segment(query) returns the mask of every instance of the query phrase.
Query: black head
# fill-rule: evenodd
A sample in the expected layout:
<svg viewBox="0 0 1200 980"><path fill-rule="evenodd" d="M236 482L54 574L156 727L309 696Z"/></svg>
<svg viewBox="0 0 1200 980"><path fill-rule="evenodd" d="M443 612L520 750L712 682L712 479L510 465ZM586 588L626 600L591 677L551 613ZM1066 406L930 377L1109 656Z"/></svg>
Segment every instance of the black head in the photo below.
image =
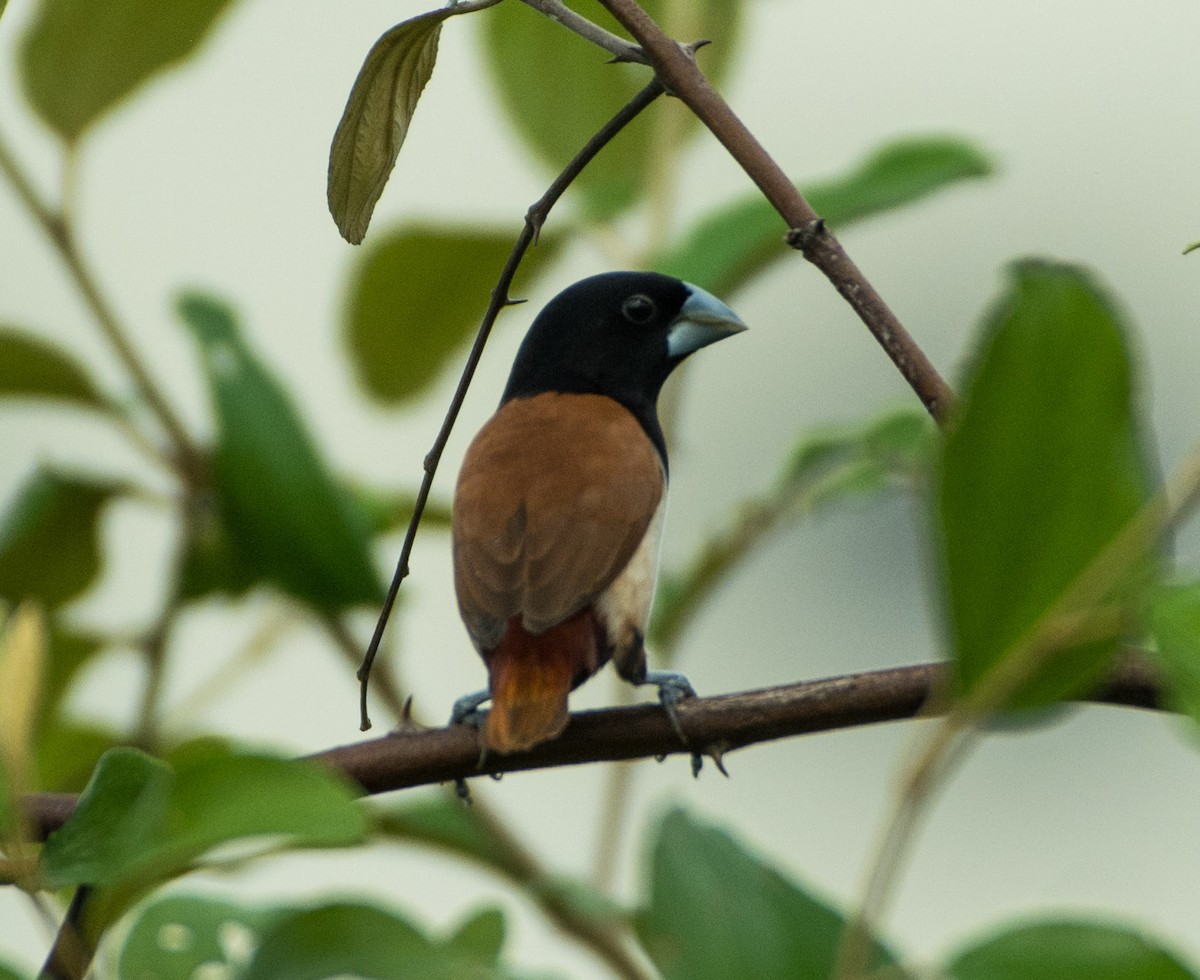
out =
<svg viewBox="0 0 1200 980"><path fill-rule="evenodd" d="M613 272L582 279L556 296L535 319L517 354L502 401L548 392L605 394L631 409L662 451L662 440L655 409L658 394L669 373L693 351L746 328L729 308L699 287L657 273Z"/></svg>

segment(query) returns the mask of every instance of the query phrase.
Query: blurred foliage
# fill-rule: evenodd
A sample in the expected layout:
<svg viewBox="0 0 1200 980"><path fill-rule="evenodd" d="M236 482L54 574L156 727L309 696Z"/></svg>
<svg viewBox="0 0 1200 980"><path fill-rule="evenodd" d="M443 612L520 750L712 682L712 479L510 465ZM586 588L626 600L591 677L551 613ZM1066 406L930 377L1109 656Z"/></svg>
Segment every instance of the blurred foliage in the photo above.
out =
<svg viewBox="0 0 1200 980"><path fill-rule="evenodd" d="M994 171L991 161L973 144L955 137L927 137L898 139L875 150L860 166L837 178L800 187L812 207L837 234L859 220L874 217L919 200L967 179L986 177ZM781 243L787 230L771 205L758 193L721 207L700 219L682 239L653 260L657 270L695 283L719 295L727 295L739 289L789 252Z"/></svg>
<svg viewBox="0 0 1200 980"><path fill-rule="evenodd" d="M658 828L650 859L648 903L637 916L637 934L665 980L720 980L738 975L761 980L825 980L832 976L845 921L839 913L783 877L770 865L751 855L724 831L698 822L679 810L668 813ZM873 959L872 970L895 966L894 955L879 946ZM897 969L887 974L901 980L908 975Z"/></svg>
<svg viewBox="0 0 1200 980"><path fill-rule="evenodd" d="M106 0L102 4L86 0L50 0L37 5L37 14L21 45L21 76L28 101L45 123L68 142L75 141L107 111L141 87L165 68L192 56L232 0L174 0L168 5L155 0Z"/></svg>
<svg viewBox="0 0 1200 980"><path fill-rule="evenodd" d="M203 560L185 560L182 596L190 599L216 590L241 591L249 582L266 581L319 610L333 613L351 605L381 603L384 589L373 565L367 521L354 498L332 478L328 466L297 414L289 394L250 351L228 307L201 294L188 294L180 300L180 312L198 343L218 422L217 442L212 456L210 505L218 539L228 555L228 572L206 552Z"/></svg>
<svg viewBox="0 0 1200 980"><path fill-rule="evenodd" d="M446 368L460 360L461 345L472 336L487 305L489 295L513 246L512 233L496 229L407 224L374 239L358 263L349 286L342 326L343 338L358 381L369 395L385 405L400 406L422 396ZM558 254L559 237L548 234L539 237L538 246L527 253L522 279L539 275Z"/></svg>
<svg viewBox="0 0 1200 980"><path fill-rule="evenodd" d="M947 968L947 980L1112 980L1197 980L1198 974L1155 940L1127 927L1081 921L1057 921L1051 920L1014 926L993 935L956 955Z"/></svg>
<svg viewBox="0 0 1200 980"><path fill-rule="evenodd" d="M1054 624L1126 604L1145 570L1144 553L1134 561L1101 554L1139 511L1148 496L1148 478L1132 396L1132 374L1126 330L1114 304L1083 269L1030 260L1013 267L1011 285L988 318L967 386L963 408L946 440L935 491L946 624L961 694L969 695L1000 677L999 703L990 699L986 708L1041 706L1083 692L1108 667L1126 623L1087 643ZM1119 563L1104 586L1076 595L1076 583L1096 562ZM1039 630L1057 632L1053 638L1039 639Z"/></svg>
<svg viewBox="0 0 1200 980"><path fill-rule="evenodd" d="M504 4L488 16L483 31L484 56L498 89L502 107L519 136L551 173L559 172L617 108L629 101L648 79L645 68L632 65L605 65L603 56L587 42L520 4ZM649 115L634 122L587 168L573 186L592 218L611 219L644 197L654 178L655 156L674 149L656 142ZM741 0L699 0L685 5L649 0L641 6L677 37L715 40L699 57L710 78L719 83L732 63L741 15ZM698 130L698 124L682 106L662 101L651 112L674 115L677 122L667 128L680 143ZM574 1L567 3L610 31L625 36L618 24L598 6ZM681 22L662 21L667 13Z"/></svg>
<svg viewBox="0 0 1200 980"><path fill-rule="evenodd" d="M336 628L347 611L381 601L377 540L405 526L416 497L410 485L372 486L337 469L304 420L305 391L290 390L258 354L226 301L190 291L178 303L211 399L215 435L195 452L162 442L150 405L109 399L73 350L11 325L0 326L0 405L64 406L109 416L137 447L174 468L171 494L60 466L35 468L0 510L0 618L28 599L46 612L45 642L4 649L0 822L7 850L21 850L14 786L84 791L71 820L41 848L37 872L44 888L92 888L89 926L99 932L123 918L118 977L182 980L216 968L235 980L332 976L527 977L505 959L506 916L486 905L444 934L372 899L246 906L231 899L154 892L198 867L227 868L293 848L358 848L368 841L432 848L490 872L602 956L597 934L637 943L664 977L829 977L846 918L725 832L675 809L654 823L641 893L631 910L586 883L544 867L494 818L447 795L411 796L397 805L364 807L341 778L314 765L246 751L226 738L155 731L162 672L176 654L172 631L188 606L252 590L297 605ZM1115 302L1086 270L1048 262L1022 262L982 328L956 421L943 441L920 411L864 409L862 420L799 431L770 486L739 505L681 568L665 574L650 637L668 659L725 580L786 524L889 490L934 496L935 583L962 697L983 697L979 711L1046 703L1076 693L1107 665L1119 639L1149 618L1174 705L1200 720L1200 589L1185 569L1156 589L1152 534L1111 547L1149 499L1128 327ZM496 227L425 221L378 232L349 269L340 328L350 367L366 398L398 410L413 407L459 360L512 240ZM32 110L72 153L108 112L199 51L230 4L227 0L38 0L20 45L20 84ZM646 81L644 67L605 64L602 53L520 3L480 12L482 54L518 141L554 172ZM463 4L415 16L385 33L367 55L330 148L328 204L344 237L363 240L435 61L443 21L487 4ZM1125 927L1048 917L1002 930L955 953L940 969L954 980L1151 980L1197 976L1153 939ZM700 130L679 103L663 99L604 150L573 187L574 215L557 221L525 263L525 284L547 275L573 236L621 236L637 213L664 204L664 175ZM880 146L843 174L798 185L836 231L990 175L993 163L972 141L943 135L903 137ZM107 635L75 622L70 606L101 577L100 526L110 502L135 499L173 514L179 545L163 572L165 602L156 625ZM713 207L680 235L631 249L640 262L726 295L751 285L788 250L779 218L757 194ZM146 653L148 698L137 729L82 720L71 711L71 693L90 664L118 647ZM713 40L698 60L717 82L735 68L743 4L721 0L676 5L656 0L646 7L680 38ZM449 527L448 504L434 500L424 518L431 531ZM889 977L909 976L882 941L873 950ZM70 215L48 207L50 235L71 235ZM127 747L140 736L160 746L160 758ZM616 31L595 5L571 4ZM410 886L409 905L421 910L421 887ZM0 963L0 980L24 975Z"/></svg>
<svg viewBox="0 0 1200 980"><path fill-rule="evenodd" d="M94 408L103 407L103 400L84 368L76 362L70 352L37 337L9 327L0 326L0 398L29 398L53 400Z"/></svg>

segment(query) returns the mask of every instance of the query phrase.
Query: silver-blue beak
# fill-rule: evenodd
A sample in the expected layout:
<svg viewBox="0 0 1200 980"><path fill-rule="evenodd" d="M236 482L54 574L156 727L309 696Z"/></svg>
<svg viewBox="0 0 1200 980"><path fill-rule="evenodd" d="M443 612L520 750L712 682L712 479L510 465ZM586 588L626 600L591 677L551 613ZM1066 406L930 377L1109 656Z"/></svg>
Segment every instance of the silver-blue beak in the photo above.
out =
<svg viewBox="0 0 1200 980"><path fill-rule="evenodd" d="M681 358L703 347L729 336L747 330L746 326L731 309L707 291L690 283L685 283L690 293L676 317L668 327L667 338L668 354L672 359Z"/></svg>

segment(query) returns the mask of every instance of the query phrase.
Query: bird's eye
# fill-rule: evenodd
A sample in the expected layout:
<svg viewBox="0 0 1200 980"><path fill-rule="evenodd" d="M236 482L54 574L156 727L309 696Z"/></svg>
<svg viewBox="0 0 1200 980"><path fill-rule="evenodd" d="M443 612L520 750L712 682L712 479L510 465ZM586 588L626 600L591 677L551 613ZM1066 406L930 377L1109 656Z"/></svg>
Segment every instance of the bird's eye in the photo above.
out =
<svg viewBox="0 0 1200 980"><path fill-rule="evenodd" d="M649 297L643 294L634 294L626 299L622 305L622 312L626 320L637 325L645 325L655 316L657 309L655 302Z"/></svg>

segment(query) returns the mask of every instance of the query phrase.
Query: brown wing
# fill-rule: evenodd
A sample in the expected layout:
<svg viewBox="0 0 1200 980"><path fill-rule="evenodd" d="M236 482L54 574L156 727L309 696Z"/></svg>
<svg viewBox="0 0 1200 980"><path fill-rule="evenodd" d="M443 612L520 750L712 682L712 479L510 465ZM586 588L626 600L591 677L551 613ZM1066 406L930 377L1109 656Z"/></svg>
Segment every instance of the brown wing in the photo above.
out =
<svg viewBox="0 0 1200 980"><path fill-rule="evenodd" d="M456 591L462 617L477 648L485 652L498 646L510 618L518 615L529 633L543 633L591 603L627 565L648 528L664 492L665 480L658 453L630 411L604 396L548 393L507 402L480 431L466 453L455 493L453 520L453 549Z"/></svg>

